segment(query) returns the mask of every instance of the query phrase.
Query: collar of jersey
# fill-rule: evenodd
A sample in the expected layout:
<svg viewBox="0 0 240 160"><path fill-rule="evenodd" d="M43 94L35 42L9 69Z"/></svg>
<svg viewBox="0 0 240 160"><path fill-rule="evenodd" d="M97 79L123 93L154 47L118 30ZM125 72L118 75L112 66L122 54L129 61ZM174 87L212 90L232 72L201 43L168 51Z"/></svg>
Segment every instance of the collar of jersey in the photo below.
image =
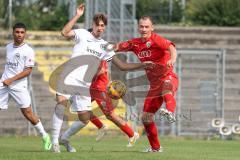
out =
<svg viewBox="0 0 240 160"><path fill-rule="evenodd" d="M96 38L92 33L91 31L90 33L92 36L94 40L98 41L102 40L102 37Z"/></svg>
<svg viewBox="0 0 240 160"><path fill-rule="evenodd" d="M101 41L103 39L101 37L97 38L93 36L93 39L90 41Z"/></svg>
<svg viewBox="0 0 240 160"><path fill-rule="evenodd" d="M142 43L146 43L147 42L151 39L152 39L154 33L152 32L150 37L144 40L142 38L141 41Z"/></svg>
<svg viewBox="0 0 240 160"><path fill-rule="evenodd" d="M13 48L17 48L22 46L25 45L25 42L18 46L14 45L14 41L13 44Z"/></svg>

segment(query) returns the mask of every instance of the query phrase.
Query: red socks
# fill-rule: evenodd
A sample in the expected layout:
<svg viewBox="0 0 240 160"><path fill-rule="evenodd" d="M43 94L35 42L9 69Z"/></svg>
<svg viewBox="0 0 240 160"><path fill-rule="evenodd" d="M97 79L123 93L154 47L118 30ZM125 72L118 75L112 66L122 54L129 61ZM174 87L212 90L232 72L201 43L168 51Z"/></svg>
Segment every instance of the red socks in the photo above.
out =
<svg viewBox="0 0 240 160"><path fill-rule="evenodd" d="M127 123L126 124L119 127L124 133L128 135L129 138L134 136L134 132L133 131L129 126ZM98 117L94 116L92 117L91 117L90 121L99 129L103 127L103 124Z"/></svg>
<svg viewBox="0 0 240 160"><path fill-rule="evenodd" d="M127 134L129 138L134 136L134 133L132 129L131 129L127 123L126 124L119 127L123 132Z"/></svg>
<svg viewBox="0 0 240 160"><path fill-rule="evenodd" d="M103 124L98 117L94 115L95 116L91 117L90 121L99 129L103 127Z"/></svg>
<svg viewBox="0 0 240 160"><path fill-rule="evenodd" d="M152 149L157 150L160 148L160 143L158 139L158 131L155 123L153 122L151 122L147 124L144 124L145 130L150 144L152 148Z"/></svg>
<svg viewBox="0 0 240 160"><path fill-rule="evenodd" d="M176 106L176 102L173 95L171 94L167 94L163 96L164 100L165 101L167 110L173 113L175 110Z"/></svg>

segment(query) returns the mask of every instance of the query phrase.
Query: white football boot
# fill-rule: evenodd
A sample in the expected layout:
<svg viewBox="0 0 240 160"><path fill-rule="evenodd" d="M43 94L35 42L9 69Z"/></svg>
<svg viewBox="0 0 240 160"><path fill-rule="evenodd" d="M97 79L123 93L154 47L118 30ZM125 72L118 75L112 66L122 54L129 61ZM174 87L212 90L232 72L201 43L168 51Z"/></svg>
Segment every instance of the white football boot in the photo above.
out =
<svg viewBox="0 0 240 160"><path fill-rule="evenodd" d="M136 142L138 138L139 140L139 133L135 132L134 131L134 136L130 138L129 139L127 146L128 147L132 147Z"/></svg>
<svg viewBox="0 0 240 160"><path fill-rule="evenodd" d="M59 143L65 147L67 151L67 152L71 152L72 153L76 152L76 149L72 146L71 145L69 141L65 139L62 139L60 136L59 140L60 138Z"/></svg>

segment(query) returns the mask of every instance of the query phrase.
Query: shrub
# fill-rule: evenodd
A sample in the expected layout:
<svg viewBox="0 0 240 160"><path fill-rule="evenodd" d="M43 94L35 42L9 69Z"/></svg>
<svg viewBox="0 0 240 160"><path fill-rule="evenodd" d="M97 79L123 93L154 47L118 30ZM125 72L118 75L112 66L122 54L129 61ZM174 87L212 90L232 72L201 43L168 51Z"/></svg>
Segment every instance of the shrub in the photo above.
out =
<svg viewBox="0 0 240 160"><path fill-rule="evenodd" d="M186 16L188 20L192 21L197 24L206 25L227 26L240 26L240 1L238 0L200 0L202 1L197 0L193 0L188 3L186 12Z"/></svg>

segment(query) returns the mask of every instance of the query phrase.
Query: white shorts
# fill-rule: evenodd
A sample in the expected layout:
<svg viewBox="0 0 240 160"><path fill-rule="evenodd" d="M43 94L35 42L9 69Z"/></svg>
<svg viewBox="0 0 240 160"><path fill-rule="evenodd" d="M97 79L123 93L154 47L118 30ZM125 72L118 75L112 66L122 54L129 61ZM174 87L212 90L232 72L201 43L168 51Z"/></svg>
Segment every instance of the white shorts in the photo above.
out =
<svg viewBox="0 0 240 160"><path fill-rule="evenodd" d="M60 96L63 96L71 102L71 106L70 108L72 112L83 111L90 111L92 110L91 103L90 87L91 83L88 83L84 82L83 77L80 77L83 76L83 75L81 70L75 70L69 74L65 79L64 82L66 86L59 86L61 87L57 88L57 92L56 94ZM83 87L86 89L84 93L83 94L85 95L81 95L81 92L79 89L78 91L78 87ZM69 85L70 87L77 86L72 90L71 88L71 92L67 90L70 88L63 88ZM87 69L85 65L83 68L85 70ZM77 79L74 77L78 77ZM82 72L85 73L85 72L86 71ZM78 75L80 75L79 76L75 76ZM81 66L80 69L82 68ZM80 94L78 94L79 92Z"/></svg>
<svg viewBox="0 0 240 160"><path fill-rule="evenodd" d="M91 103L91 98L90 96L74 95L64 94L57 92L57 94L56 92L57 96L63 96L67 99L71 101L71 108L70 108L72 112L83 111L90 111L92 110Z"/></svg>
<svg viewBox="0 0 240 160"><path fill-rule="evenodd" d="M12 89L8 87L2 85L2 83L0 83L0 109L6 109L8 108L8 104L10 96L11 96L16 103L17 103L20 108L26 108L30 107L31 103L31 100L29 92L27 88L16 89Z"/></svg>
<svg viewBox="0 0 240 160"><path fill-rule="evenodd" d="M70 100L71 96L72 95L67 94L59 93L61 92L56 92L56 95L59 96L63 96L67 99Z"/></svg>
<svg viewBox="0 0 240 160"><path fill-rule="evenodd" d="M73 112L82 111L91 111L92 109L91 102L91 98L90 96L74 95L73 97L72 95L70 99L72 103L71 107L71 111Z"/></svg>

